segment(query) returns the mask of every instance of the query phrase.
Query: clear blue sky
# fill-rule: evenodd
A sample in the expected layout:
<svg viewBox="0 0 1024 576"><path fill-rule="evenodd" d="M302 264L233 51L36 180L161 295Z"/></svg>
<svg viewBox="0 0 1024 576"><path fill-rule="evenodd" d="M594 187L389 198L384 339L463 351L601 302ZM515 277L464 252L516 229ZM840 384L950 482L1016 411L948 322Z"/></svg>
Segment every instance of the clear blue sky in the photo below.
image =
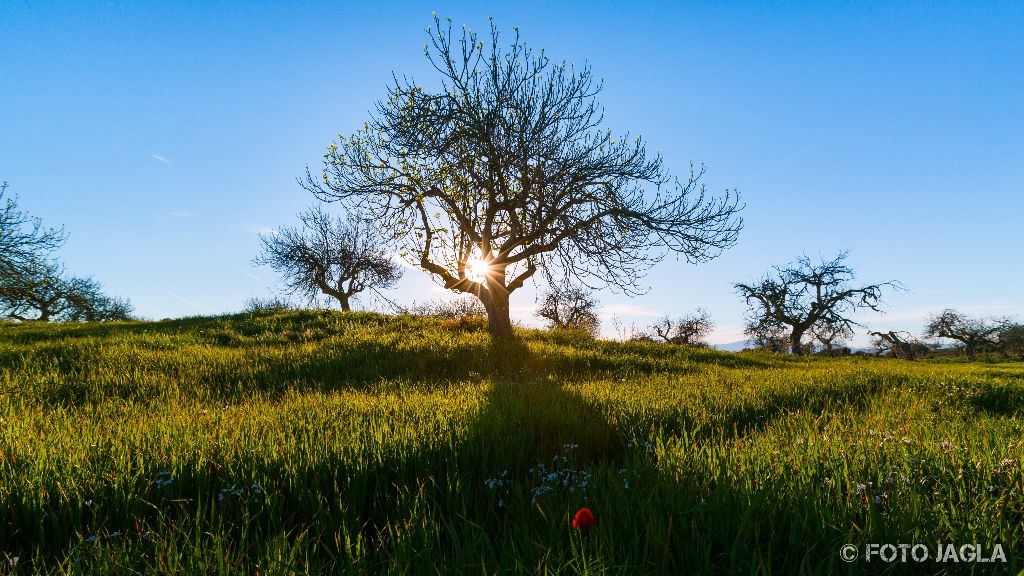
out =
<svg viewBox="0 0 1024 576"><path fill-rule="evenodd" d="M911 292L889 297L888 314L863 316L871 326L919 330L926 314L950 305L980 315L1024 313L1024 3L703 3L634 7L616 3L405 4L289 3L35 3L6 0L0 12L0 174L28 210L71 234L62 256L73 273L92 274L114 293L131 298L141 316L157 318L238 310L247 296L270 294L274 273L248 264L258 247L256 232L289 223L313 199L294 182L308 164L314 168L337 133L358 129L395 72L430 81L422 50L432 11L482 30L491 15L504 31L519 26L526 41L557 59L589 63L604 83L607 127L642 135L681 174L691 160L707 163L711 189L739 188L748 204L739 245L708 265L693 266L667 259L648 275L649 294L635 299L603 291L604 312L641 325L662 313L682 313L704 305L720 325L712 341L738 340L744 307L730 288L802 253L828 256L848 248L863 281L901 280ZM409 272L392 297L406 303L441 294L421 273ZM514 315L528 320L535 295L525 291L513 296Z"/></svg>

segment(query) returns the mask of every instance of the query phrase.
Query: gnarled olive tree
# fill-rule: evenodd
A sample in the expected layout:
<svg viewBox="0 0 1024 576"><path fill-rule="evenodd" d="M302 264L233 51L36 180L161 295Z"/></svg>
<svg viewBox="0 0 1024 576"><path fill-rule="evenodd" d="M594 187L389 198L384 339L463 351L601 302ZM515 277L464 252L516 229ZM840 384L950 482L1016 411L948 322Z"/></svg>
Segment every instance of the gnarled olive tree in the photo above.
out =
<svg viewBox="0 0 1024 576"><path fill-rule="evenodd" d="M941 313L930 317L926 323L924 334L925 338L944 338L954 340L962 344L968 360L974 360L978 351L997 349L999 341L1000 332L1011 326L1013 322L1008 318L999 318L987 320L969 317L953 309L946 309Z"/></svg>
<svg viewBox="0 0 1024 576"><path fill-rule="evenodd" d="M831 261L812 262L806 255L787 265L774 267L774 272L751 284L738 283L733 286L750 307L748 313L747 332L756 337L763 332L776 332L784 326L789 330L789 346L791 353L801 355L807 351L803 345L804 334L815 332L845 334L859 324L848 317L854 311L864 308L879 311L883 288L902 288L897 282L886 282L855 287L850 284L855 278L854 270L843 263L849 253L844 251Z"/></svg>
<svg viewBox="0 0 1024 576"><path fill-rule="evenodd" d="M884 332L870 330L867 334L873 337L872 344L878 355L888 352L891 357L901 359L912 360L929 352L928 346L918 340L909 332L891 330Z"/></svg>
<svg viewBox="0 0 1024 576"><path fill-rule="evenodd" d="M588 67L574 69L527 48L518 35L504 47L493 24L486 40L470 30L455 36L436 19L424 52L439 76L429 88L403 77L395 82L362 129L330 146L324 157L322 175L307 173L302 184L323 201L338 201L376 221L404 256L452 290L476 295L487 309L491 334L510 336L509 297L540 269L580 280L611 284L627 292L638 291L640 274L671 250L693 263L709 260L734 243L742 226L737 195L709 196L700 181L704 169L693 170L683 183L670 176L659 155L649 155L640 139L614 135L602 127L603 112L595 99L601 88Z"/></svg>

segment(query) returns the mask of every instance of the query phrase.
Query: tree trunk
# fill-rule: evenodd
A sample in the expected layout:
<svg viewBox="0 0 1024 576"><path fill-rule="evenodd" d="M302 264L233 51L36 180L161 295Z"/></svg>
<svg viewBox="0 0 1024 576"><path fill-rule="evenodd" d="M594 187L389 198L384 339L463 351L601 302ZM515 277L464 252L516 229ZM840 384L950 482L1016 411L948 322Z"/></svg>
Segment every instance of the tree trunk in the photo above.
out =
<svg viewBox="0 0 1024 576"><path fill-rule="evenodd" d="M794 330L791 336L791 353L795 355L803 355L804 351L801 343L803 331Z"/></svg>
<svg viewBox="0 0 1024 576"><path fill-rule="evenodd" d="M496 338L511 338L513 334L510 317L509 298L509 294L500 288L495 289L488 289L481 292L480 298L487 312L488 318L488 329L491 335Z"/></svg>
<svg viewBox="0 0 1024 576"><path fill-rule="evenodd" d="M338 281L337 287L328 284L325 278L322 275L315 278L315 282L324 294L334 298L339 301L342 311L350 311L350 304L349 302L350 296L342 286L343 279Z"/></svg>
<svg viewBox="0 0 1024 576"><path fill-rule="evenodd" d="M966 355L968 360L972 361L975 359L976 351L976 343L970 342L965 344L965 349Z"/></svg>

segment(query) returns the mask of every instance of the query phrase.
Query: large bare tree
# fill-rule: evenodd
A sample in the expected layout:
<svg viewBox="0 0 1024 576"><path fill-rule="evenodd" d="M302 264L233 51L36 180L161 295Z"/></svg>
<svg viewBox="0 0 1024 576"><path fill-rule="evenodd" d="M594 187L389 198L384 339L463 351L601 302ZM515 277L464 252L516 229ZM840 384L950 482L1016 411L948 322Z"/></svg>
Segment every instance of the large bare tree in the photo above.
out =
<svg viewBox="0 0 1024 576"><path fill-rule="evenodd" d="M395 286L402 274L401 266L393 260L383 245L375 227L355 214L350 214L346 217L332 216L318 205L299 214L302 227L284 226L273 233L260 235L262 250L252 261L258 265L268 265L282 276L286 292L300 295L313 302L321 294L337 299L343 311L351 311L351 300L358 294L368 289L379 290Z"/></svg>
<svg viewBox="0 0 1024 576"><path fill-rule="evenodd" d="M969 360L973 360L979 350L994 349L998 346L998 334L1013 324L1008 318L999 318L987 320L969 317L953 309L946 309L941 313L930 317L926 324L924 334L925 338L946 338L960 342L964 347L965 354Z"/></svg>
<svg viewBox="0 0 1024 576"><path fill-rule="evenodd" d="M790 351L797 356L806 352L803 342L803 336L817 327L840 333L860 325L848 317L851 313L863 308L879 311L884 288L901 288L897 282L887 282L856 287L849 285L855 278L855 272L844 263L849 253L844 251L831 261L812 262L806 255L789 264L774 267L773 271L751 284L738 283L733 286L748 304L748 333L757 334L757 327L764 326L776 329L783 325L789 329Z"/></svg>
<svg viewBox="0 0 1024 576"><path fill-rule="evenodd" d="M737 194L709 195L701 182L702 166L680 182L665 169L661 156L648 154L642 141L627 134L616 136L603 126L603 111L595 99L602 87L587 67L573 68L527 48L517 32L510 43L503 45L494 23L487 38L465 29L460 36L436 18L424 53L438 76L427 88L406 77L397 78L363 129L332 144L325 153L322 174L307 173L303 184L318 197L364 212L392 234L391 239L402 254L449 289L477 296L486 308L492 335L510 336L509 297L540 269L575 279L592 288L597 284L615 286L630 294L640 290L641 273L671 251L694 263L708 260L735 243L742 224Z"/></svg>

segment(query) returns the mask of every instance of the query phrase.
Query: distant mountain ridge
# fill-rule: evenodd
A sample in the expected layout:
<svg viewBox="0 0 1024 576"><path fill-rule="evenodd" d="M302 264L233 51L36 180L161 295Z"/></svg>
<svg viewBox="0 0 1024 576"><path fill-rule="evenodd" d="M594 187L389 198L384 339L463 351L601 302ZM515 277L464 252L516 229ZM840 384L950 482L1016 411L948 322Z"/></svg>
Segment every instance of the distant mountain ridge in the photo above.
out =
<svg viewBox="0 0 1024 576"><path fill-rule="evenodd" d="M718 344L712 344L711 348L723 351L737 352L745 349L754 347L753 341L748 339L749 340L744 340Z"/></svg>

